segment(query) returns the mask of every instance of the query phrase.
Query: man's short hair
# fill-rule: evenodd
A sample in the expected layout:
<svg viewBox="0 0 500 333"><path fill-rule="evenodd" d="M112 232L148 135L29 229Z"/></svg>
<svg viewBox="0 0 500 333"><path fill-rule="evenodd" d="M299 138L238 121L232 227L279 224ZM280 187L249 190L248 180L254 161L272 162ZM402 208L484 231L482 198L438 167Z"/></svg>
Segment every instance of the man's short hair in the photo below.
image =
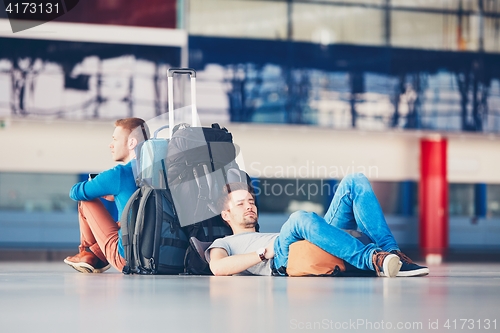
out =
<svg viewBox="0 0 500 333"><path fill-rule="evenodd" d="M255 201L255 194L253 188L249 184L242 182L233 182L235 183L230 183L225 185L222 191L222 193L218 201L218 207L220 212L227 209L228 208L229 194L234 191L240 190L244 190L249 192L252 196Z"/></svg>
<svg viewBox="0 0 500 333"><path fill-rule="evenodd" d="M133 118L129 118L119 119L115 121L115 127L121 127L130 131L130 135L138 141L139 143L147 140L150 136L149 128L144 120L140 118L136 118L132 117Z"/></svg>

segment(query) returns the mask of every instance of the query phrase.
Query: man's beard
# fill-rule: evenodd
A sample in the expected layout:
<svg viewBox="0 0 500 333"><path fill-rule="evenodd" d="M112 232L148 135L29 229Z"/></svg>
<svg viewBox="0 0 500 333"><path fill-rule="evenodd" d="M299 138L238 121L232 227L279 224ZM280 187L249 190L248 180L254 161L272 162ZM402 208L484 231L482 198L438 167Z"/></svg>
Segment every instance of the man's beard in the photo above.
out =
<svg viewBox="0 0 500 333"><path fill-rule="evenodd" d="M258 222L258 217L245 217L243 221L243 224L245 228L255 228Z"/></svg>

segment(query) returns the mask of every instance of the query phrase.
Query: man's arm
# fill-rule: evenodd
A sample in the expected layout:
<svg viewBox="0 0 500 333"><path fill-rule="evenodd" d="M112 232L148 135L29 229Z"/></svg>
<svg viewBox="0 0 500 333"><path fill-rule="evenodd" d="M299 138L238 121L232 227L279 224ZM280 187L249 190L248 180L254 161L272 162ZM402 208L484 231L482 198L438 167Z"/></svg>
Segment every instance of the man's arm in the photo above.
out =
<svg viewBox="0 0 500 333"><path fill-rule="evenodd" d="M115 167L98 174L96 177L89 181L80 182L74 185L70 191L69 197L76 201L83 201L92 200L100 197L111 196L118 194L121 178L121 167ZM107 197L106 200L111 201L115 199L111 197Z"/></svg>
<svg viewBox="0 0 500 333"><path fill-rule="evenodd" d="M210 251L210 268L213 274L217 276L222 276L231 275L243 272L245 270L261 262L259 255L255 252L235 255L229 256L225 249L221 248L211 248Z"/></svg>

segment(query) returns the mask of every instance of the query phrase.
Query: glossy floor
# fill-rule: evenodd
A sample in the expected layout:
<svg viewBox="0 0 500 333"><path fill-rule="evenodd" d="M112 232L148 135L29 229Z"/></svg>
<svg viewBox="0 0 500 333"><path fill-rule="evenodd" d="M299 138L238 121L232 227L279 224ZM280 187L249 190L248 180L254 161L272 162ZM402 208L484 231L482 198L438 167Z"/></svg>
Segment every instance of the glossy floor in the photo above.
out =
<svg viewBox="0 0 500 333"><path fill-rule="evenodd" d="M306 278L165 276L125 276L112 269L104 274L81 274L62 263L4 263L0 264L0 332L240 332L437 332L479 332L500 330L500 264L446 264L432 267L430 276L417 278Z"/></svg>

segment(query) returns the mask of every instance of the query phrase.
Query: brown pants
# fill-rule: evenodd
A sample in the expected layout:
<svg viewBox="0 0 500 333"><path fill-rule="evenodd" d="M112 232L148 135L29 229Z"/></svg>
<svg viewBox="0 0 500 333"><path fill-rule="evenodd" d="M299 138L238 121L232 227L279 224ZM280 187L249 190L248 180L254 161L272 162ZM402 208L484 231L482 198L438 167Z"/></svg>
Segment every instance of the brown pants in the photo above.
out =
<svg viewBox="0 0 500 333"><path fill-rule="evenodd" d="M90 201L80 201L78 207L81 238L80 251L84 251L87 246L100 260L109 262L114 267L121 272L126 263L125 259L118 254L118 231L120 227L113 219L102 203L98 198Z"/></svg>

